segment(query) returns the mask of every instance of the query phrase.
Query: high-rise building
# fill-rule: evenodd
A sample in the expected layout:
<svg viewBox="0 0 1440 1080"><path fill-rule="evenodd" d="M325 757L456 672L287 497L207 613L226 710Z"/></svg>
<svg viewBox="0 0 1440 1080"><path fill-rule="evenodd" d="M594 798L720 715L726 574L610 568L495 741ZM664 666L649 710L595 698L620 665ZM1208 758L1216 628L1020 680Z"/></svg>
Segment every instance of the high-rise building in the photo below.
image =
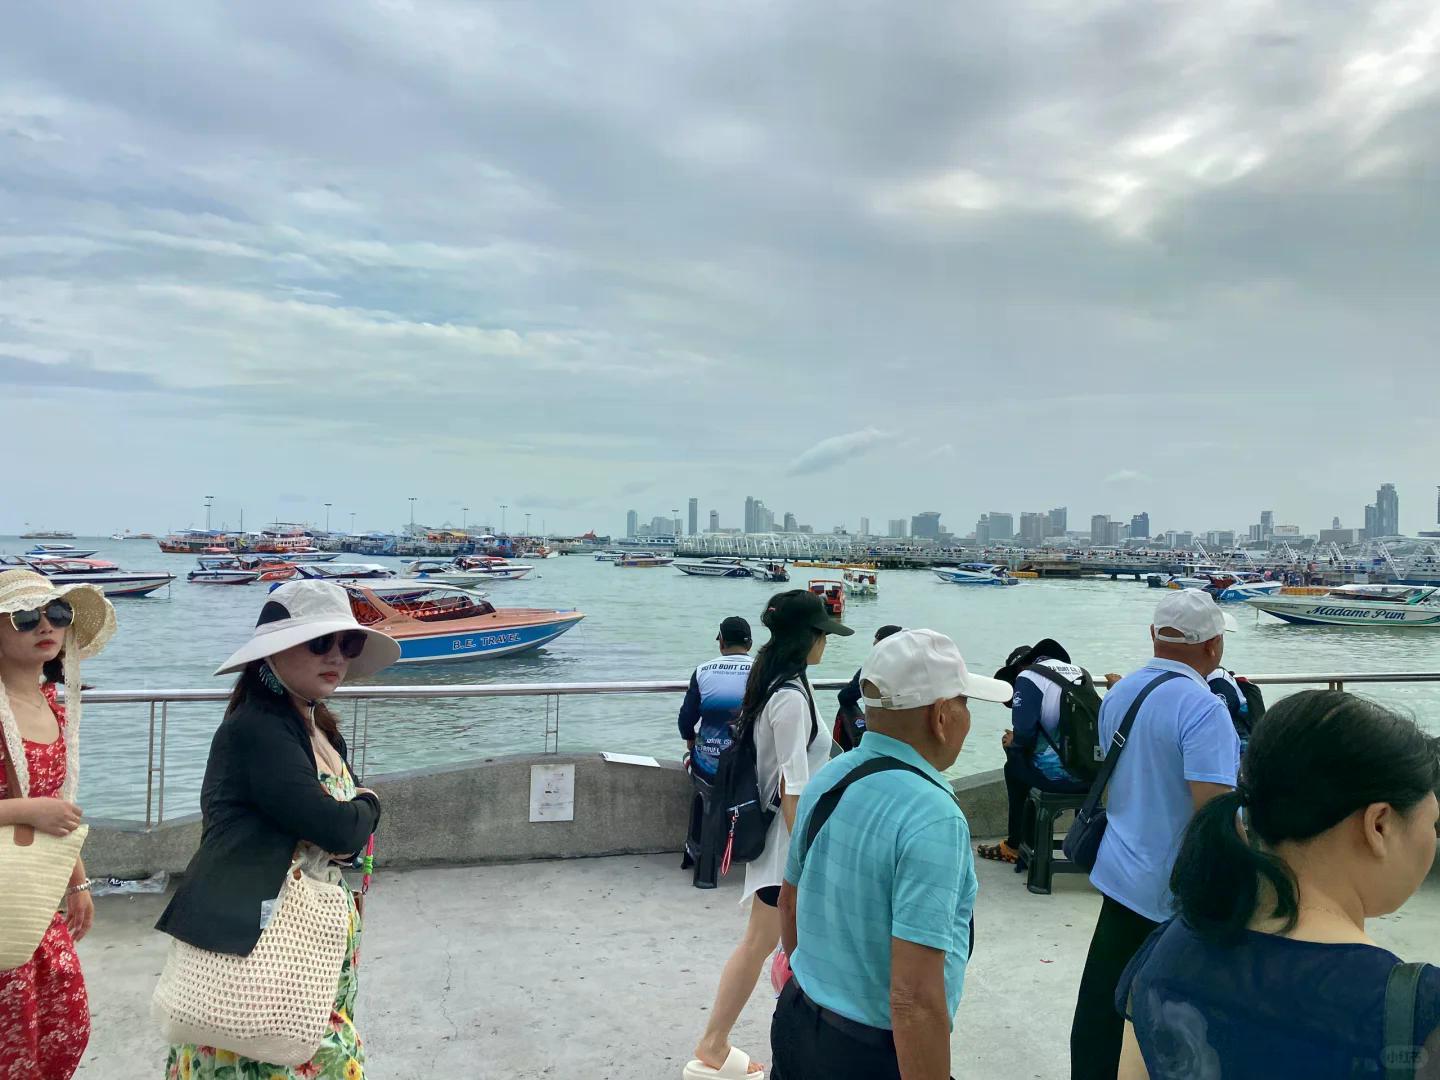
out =
<svg viewBox="0 0 1440 1080"><path fill-rule="evenodd" d="M861 517L859 520L859 535L867 538L870 534L870 519L867 517Z"/></svg>
<svg viewBox="0 0 1440 1080"><path fill-rule="evenodd" d="M1337 527L1327 530L1321 530L1319 534L1319 542L1323 545L1335 544L1345 546L1358 544L1364 539L1362 530L1342 528Z"/></svg>
<svg viewBox="0 0 1440 1080"><path fill-rule="evenodd" d="M673 519L659 516L654 516L650 523L650 536L663 536L674 535L674 524Z"/></svg>
<svg viewBox="0 0 1440 1080"><path fill-rule="evenodd" d="M745 523L744 532L749 533L767 533L775 531L774 527L775 521L773 512L768 510L763 501L752 497L747 497L745 505Z"/></svg>
<svg viewBox="0 0 1440 1080"><path fill-rule="evenodd" d="M1043 513L1022 512L1021 516L1020 537L1021 541L1028 546L1039 546L1043 544L1046 534L1046 527L1048 523L1048 515Z"/></svg>
<svg viewBox="0 0 1440 1080"><path fill-rule="evenodd" d="M889 519L887 529L887 538L893 538L904 539L907 535L907 522L903 519Z"/></svg>
<svg viewBox="0 0 1440 1080"><path fill-rule="evenodd" d="M1052 536L1064 536L1068 530L1068 507L1059 507L1050 510L1048 514L1047 535Z"/></svg>
<svg viewBox="0 0 1440 1080"><path fill-rule="evenodd" d="M1142 512L1132 516L1130 524L1130 537L1135 538L1147 538L1151 536L1151 530L1148 512Z"/></svg>
<svg viewBox="0 0 1440 1080"><path fill-rule="evenodd" d="M941 514L937 512L923 512L912 516L910 527L911 538L939 540Z"/></svg>
<svg viewBox="0 0 1440 1080"><path fill-rule="evenodd" d="M978 544L984 546L988 545L991 541L991 532L990 519L988 514L982 514L978 520L975 529L975 537Z"/></svg>
<svg viewBox="0 0 1440 1080"><path fill-rule="evenodd" d="M698 502L698 498L692 497L688 501L688 535L693 536L698 533L699 515Z"/></svg>
<svg viewBox="0 0 1440 1080"><path fill-rule="evenodd" d="M1260 519L1260 538L1263 540L1270 540L1273 536L1274 513L1273 510L1266 510L1261 512Z"/></svg>
<svg viewBox="0 0 1440 1080"><path fill-rule="evenodd" d="M1250 543L1255 543L1260 541L1262 528L1259 524L1255 524L1248 527L1248 538Z"/></svg>
<svg viewBox="0 0 1440 1080"><path fill-rule="evenodd" d="M747 496L745 502L743 524L743 531L748 534L756 531L754 527L755 515L755 507L756 501L752 496Z"/></svg>
<svg viewBox="0 0 1440 1080"><path fill-rule="evenodd" d="M718 510L712 509L709 513L709 531L713 533L720 531L720 522Z"/></svg>
<svg viewBox="0 0 1440 1080"><path fill-rule="evenodd" d="M1110 542L1110 527L1111 523L1109 515L1092 515L1090 534L1092 546L1097 547L1107 546Z"/></svg>
<svg viewBox="0 0 1440 1080"><path fill-rule="evenodd" d="M671 534L677 538L684 535L684 521L680 518L672 518L673 529Z"/></svg>
<svg viewBox="0 0 1440 1080"><path fill-rule="evenodd" d="M1015 535L1013 514L1006 512L990 511L989 518L991 539L996 541L1012 539Z"/></svg>
<svg viewBox="0 0 1440 1080"><path fill-rule="evenodd" d="M1332 530L1337 530L1342 529L1340 516L1334 516L1332 519Z"/></svg>
<svg viewBox="0 0 1440 1080"><path fill-rule="evenodd" d="M627 530L626 532L627 538L633 538L637 536L638 524L638 513L633 509L627 512L626 524Z"/></svg>
<svg viewBox="0 0 1440 1080"><path fill-rule="evenodd" d="M1384 483L1377 491L1376 503L1378 536L1400 536L1398 497L1395 487L1392 483Z"/></svg>
<svg viewBox="0 0 1440 1080"><path fill-rule="evenodd" d="M1382 535L1379 529L1379 514L1377 508L1374 504L1366 504L1364 511L1364 533L1366 539L1373 539Z"/></svg>
<svg viewBox="0 0 1440 1080"><path fill-rule="evenodd" d="M793 533L798 531L798 523L794 514L790 512L785 512L783 519L782 531L788 533Z"/></svg>

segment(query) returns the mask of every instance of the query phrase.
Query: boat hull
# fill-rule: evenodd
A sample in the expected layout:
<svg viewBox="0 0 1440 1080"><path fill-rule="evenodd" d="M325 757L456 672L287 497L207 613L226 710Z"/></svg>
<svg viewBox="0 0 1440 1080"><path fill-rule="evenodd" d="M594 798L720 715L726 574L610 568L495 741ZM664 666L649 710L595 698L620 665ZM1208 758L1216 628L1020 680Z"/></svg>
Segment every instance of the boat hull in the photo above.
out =
<svg viewBox="0 0 1440 1080"><path fill-rule="evenodd" d="M936 569L935 574L942 582L965 586L995 587L1011 586L1019 584L1019 579L1009 576L1001 577L985 574L969 574L961 572L947 572Z"/></svg>
<svg viewBox="0 0 1440 1080"><path fill-rule="evenodd" d="M258 580L259 574L255 572L243 571L192 571L186 579L193 584L216 585L248 585Z"/></svg>
<svg viewBox="0 0 1440 1080"><path fill-rule="evenodd" d="M380 626L376 627L396 638L401 647L400 664L421 664L490 659L517 654L542 647L570 630L585 617L579 613L557 613L554 619L518 625L498 625L476 628L451 628L438 633L433 627L412 628Z"/></svg>
<svg viewBox="0 0 1440 1080"><path fill-rule="evenodd" d="M171 584L175 579L175 575L168 574L142 575L119 575L72 576L64 575L53 575L50 580L58 585L75 584L88 584L100 587L106 596L111 598L144 596Z"/></svg>
<svg viewBox="0 0 1440 1080"><path fill-rule="evenodd" d="M1286 622L1298 625L1419 628L1440 628L1440 605L1423 605L1409 606L1379 603L1363 605L1339 602L1323 597L1308 602L1269 597L1246 600L1248 604Z"/></svg>
<svg viewBox="0 0 1440 1080"><path fill-rule="evenodd" d="M722 566L718 565L692 564L675 563L674 565L680 572L689 576L717 578L748 578L752 576L749 568L739 565Z"/></svg>

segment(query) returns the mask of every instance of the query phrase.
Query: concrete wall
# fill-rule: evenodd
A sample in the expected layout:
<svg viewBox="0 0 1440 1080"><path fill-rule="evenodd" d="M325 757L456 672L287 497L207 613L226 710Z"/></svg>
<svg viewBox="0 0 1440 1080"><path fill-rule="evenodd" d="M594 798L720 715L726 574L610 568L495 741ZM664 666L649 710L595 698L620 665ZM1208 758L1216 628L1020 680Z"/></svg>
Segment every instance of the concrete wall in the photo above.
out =
<svg viewBox="0 0 1440 1080"><path fill-rule="evenodd" d="M377 859L385 866L480 863L654 852L679 852L687 832L691 795L690 778L673 762L656 768L607 762L598 754L510 756L448 767L386 774L371 780L385 808L377 844ZM159 871L182 872L199 843L200 816L190 814L151 829L132 823L94 819L83 857L91 877L140 878ZM568 822L530 822L531 765L575 765L575 820ZM976 838L1004 834L1007 802L999 770L958 780L955 787Z"/></svg>

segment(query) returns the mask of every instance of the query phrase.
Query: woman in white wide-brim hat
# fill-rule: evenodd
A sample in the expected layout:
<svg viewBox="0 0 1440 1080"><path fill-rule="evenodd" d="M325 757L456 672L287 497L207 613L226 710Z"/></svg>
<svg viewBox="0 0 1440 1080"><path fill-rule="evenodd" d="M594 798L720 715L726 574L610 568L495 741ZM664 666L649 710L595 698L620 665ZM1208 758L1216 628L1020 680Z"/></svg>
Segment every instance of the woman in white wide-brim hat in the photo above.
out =
<svg viewBox="0 0 1440 1080"><path fill-rule="evenodd" d="M370 675L399 659L400 647L392 638L357 623L344 590L328 581L305 580L283 583L268 596L251 637L215 673L240 672L223 720L213 738L202 789L203 841L156 928L195 947L217 953L248 956L262 931L262 906L276 898L297 853L308 875L339 884L339 865L364 849L382 811L375 792L356 786L335 716L323 703L346 678ZM171 1045L165 1075L193 1080L303 1078L314 1080L360 1080L364 1074L364 1053L353 1022L361 919L350 892L350 935L327 1034L311 1062L292 1068L252 1061L212 1046Z"/></svg>
<svg viewBox="0 0 1440 1080"><path fill-rule="evenodd" d="M98 587L82 585L57 588L45 576L25 569L0 573L0 761L0 825L27 825L50 835L66 836L80 826L82 813L76 802L80 701L79 660L99 653L116 628L113 609ZM78 1066L89 1040L90 1022L86 988L74 944L88 932L95 914L82 859L76 861L66 894L64 913L57 913L29 962L0 974L0 1077L24 1077L28 1080L69 1080ZM65 706L58 702L57 686L66 685ZM0 881L0 908L5 904L4 884Z"/></svg>

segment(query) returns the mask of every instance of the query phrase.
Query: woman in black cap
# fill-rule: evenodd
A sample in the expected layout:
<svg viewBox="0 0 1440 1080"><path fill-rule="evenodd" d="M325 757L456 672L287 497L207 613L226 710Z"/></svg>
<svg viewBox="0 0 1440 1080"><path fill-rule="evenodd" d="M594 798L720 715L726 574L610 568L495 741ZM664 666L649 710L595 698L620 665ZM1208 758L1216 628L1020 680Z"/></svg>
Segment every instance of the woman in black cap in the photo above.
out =
<svg viewBox="0 0 1440 1080"><path fill-rule="evenodd" d="M1054 639L1043 639L1034 645L1017 647L994 677L1012 685L1016 692L1007 707L1012 708L1012 728L1001 737L1006 756L1004 772L1008 801L1008 834L1004 842L976 847L978 856L991 860L1017 864L1026 802L1031 788L1057 793L1078 794L1089 791L1089 780L1073 775L1062 762L1060 720L1064 694L1085 692L1090 680L1083 669L1071 663L1069 653ZM1098 694L1093 702L1098 707Z"/></svg>
<svg viewBox="0 0 1440 1080"><path fill-rule="evenodd" d="M744 1052L729 1045L730 1032L754 989L766 960L780 941L780 919L777 903L798 800L809 779L830 759L832 736L819 724L806 667L821 662L828 634L851 635L853 631L827 614L822 599L806 590L790 590L771 597L761 621L772 634L753 662L737 727L737 741L753 727L760 792L775 792L780 809L771 823L762 855L747 864L742 906L754 898L745 933L724 967L707 1027L683 1073L685 1080L729 1080L765 1074Z"/></svg>

